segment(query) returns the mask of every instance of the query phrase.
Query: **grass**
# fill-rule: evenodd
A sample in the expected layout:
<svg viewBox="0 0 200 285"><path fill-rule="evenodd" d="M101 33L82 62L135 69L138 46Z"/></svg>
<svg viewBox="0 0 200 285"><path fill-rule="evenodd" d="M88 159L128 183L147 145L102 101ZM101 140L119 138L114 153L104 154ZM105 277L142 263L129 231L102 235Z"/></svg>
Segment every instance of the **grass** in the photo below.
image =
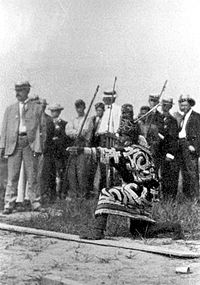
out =
<svg viewBox="0 0 200 285"><path fill-rule="evenodd" d="M97 200L79 200L70 202L64 201L59 201L52 205L46 205L48 210L46 215L42 213L37 216L33 215L30 220L20 221L14 221L16 225L60 232L74 234L80 234L80 232L84 232L88 229L92 229L95 221L94 214ZM187 239L196 239L200 238L200 206L189 203L169 202L165 203L157 203L153 209L153 216L155 220L162 222L180 222L184 231L185 235ZM117 236L130 237L127 218L121 217L109 216L106 235L111 236Z"/></svg>
<svg viewBox="0 0 200 285"><path fill-rule="evenodd" d="M32 216L30 220L21 222L17 221L14 223L18 225L59 232L74 234L80 234L81 231L85 232L88 228L92 228L95 220L94 213L98 199L90 200L80 199L78 200L69 202L65 201L59 201L52 205L46 205L47 209L48 209L47 214L40 214L37 216ZM153 217L156 221L163 222L177 222L181 223L183 229L187 239L195 239L200 238L200 205L185 201L179 196L176 202L171 201L158 203L155 204L153 210ZM120 236L129 237L130 235L128 228L128 223L127 218L119 217L109 216L106 235L111 236ZM3 209L3 200L5 189L5 182L6 172L1 170L0 175L0 209ZM5 162L0 164L0 170L5 169Z"/></svg>

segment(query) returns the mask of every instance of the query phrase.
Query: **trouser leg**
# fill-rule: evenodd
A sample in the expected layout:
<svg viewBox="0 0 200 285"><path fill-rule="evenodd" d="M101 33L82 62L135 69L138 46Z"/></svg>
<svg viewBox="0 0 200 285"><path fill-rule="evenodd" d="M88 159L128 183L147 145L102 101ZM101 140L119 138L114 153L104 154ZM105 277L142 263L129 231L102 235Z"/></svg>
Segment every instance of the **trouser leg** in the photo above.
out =
<svg viewBox="0 0 200 285"><path fill-rule="evenodd" d="M181 162L181 168L183 180L183 192L187 198L192 199L198 198L199 196L199 179L198 162L198 158L195 153L190 152L188 148L187 144L183 144L182 146L181 144L181 153L182 157Z"/></svg>
<svg viewBox="0 0 200 285"><path fill-rule="evenodd" d="M12 155L8 157L8 178L6 190L5 195L4 204L5 202L4 207L6 209L13 209L15 202L17 198L17 189L20 171L21 167L22 159L22 150L20 146L18 145L16 149Z"/></svg>
<svg viewBox="0 0 200 285"><path fill-rule="evenodd" d="M29 186L29 196L31 204L33 209L40 207L40 200L41 196L40 193L40 189L38 186L37 179L39 156L34 156L32 151L29 145L25 147L23 149L23 157L25 168L26 173Z"/></svg>
<svg viewBox="0 0 200 285"><path fill-rule="evenodd" d="M78 195L77 174L77 157L75 156L71 156L69 159L67 168L66 173L65 181L65 185L69 187L68 192L67 190L69 198L77 198L79 194Z"/></svg>
<svg viewBox="0 0 200 285"><path fill-rule="evenodd" d="M99 192L104 188L106 187L106 165L101 163L100 164L100 179L99 188Z"/></svg>
<svg viewBox="0 0 200 285"><path fill-rule="evenodd" d="M179 174L177 162L173 160L174 161L166 161L165 158L162 162L161 167L162 188L162 195L164 200L171 199L169 198L175 199L177 194L178 186L178 178Z"/></svg>
<svg viewBox="0 0 200 285"><path fill-rule="evenodd" d="M85 197L86 198L90 197L89 196L88 177L88 161L87 156L86 158L84 154L79 154L77 158L77 165L76 163L77 170L77 177L79 196L81 198Z"/></svg>
<svg viewBox="0 0 200 285"><path fill-rule="evenodd" d="M58 196L59 196L60 200L62 198L63 190L63 186L65 170L65 159L61 158L57 159L55 159L56 168L57 184L57 191L56 191Z"/></svg>

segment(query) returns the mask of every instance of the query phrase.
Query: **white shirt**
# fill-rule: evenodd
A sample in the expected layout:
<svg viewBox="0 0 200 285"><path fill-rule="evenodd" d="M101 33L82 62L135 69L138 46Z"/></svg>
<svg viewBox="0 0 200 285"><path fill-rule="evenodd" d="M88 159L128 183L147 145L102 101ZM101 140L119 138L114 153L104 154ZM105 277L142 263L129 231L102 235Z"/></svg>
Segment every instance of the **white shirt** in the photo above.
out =
<svg viewBox="0 0 200 285"><path fill-rule="evenodd" d="M19 112L20 118L19 129L19 133L26 132L26 127L25 122L22 118L23 107L24 109L25 107L25 103L19 102Z"/></svg>
<svg viewBox="0 0 200 285"><path fill-rule="evenodd" d="M190 116L192 112L192 107L188 112L187 114L186 112L185 119L184 117L182 128L180 132L179 133L179 138L186 138L186 125Z"/></svg>
<svg viewBox="0 0 200 285"><path fill-rule="evenodd" d="M117 133L119 127L121 114L121 106L119 106L115 103L113 103L112 106L111 115L110 114L110 108L111 106L107 106L107 108L104 113L99 127L98 133L101 134L105 133L109 131L109 132L114 134ZM108 126L109 117L110 115L110 119L109 128Z"/></svg>
<svg viewBox="0 0 200 285"><path fill-rule="evenodd" d="M76 138L80 130L85 117L85 114L84 116L78 117L71 121L66 125L65 130L66 135L72 138ZM87 118L83 128L83 132L82 135L87 139L85 140L89 140L91 135L90 120L91 119Z"/></svg>

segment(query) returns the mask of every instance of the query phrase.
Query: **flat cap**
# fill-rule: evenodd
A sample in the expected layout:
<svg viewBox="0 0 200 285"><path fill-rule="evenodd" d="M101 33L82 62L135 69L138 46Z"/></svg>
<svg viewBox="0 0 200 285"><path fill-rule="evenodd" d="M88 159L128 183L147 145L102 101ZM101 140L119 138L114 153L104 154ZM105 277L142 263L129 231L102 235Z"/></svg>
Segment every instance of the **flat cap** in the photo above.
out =
<svg viewBox="0 0 200 285"><path fill-rule="evenodd" d="M26 89L31 87L30 83L27 81L22 81L15 83L15 90L21 90Z"/></svg>
<svg viewBox="0 0 200 285"><path fill-rule="evenodd" d="M50 106L49 107L48 109L52 111L55 111L60 110L60 111L64 109L64 107L63 107L59 104L55 104Z"/></svg>
<svg viewBox="0 0 200 285"><path fill-rule="evenodd" d="M178 102L180 103L183 102L187 101L190 105L190 106L194 106L196 103L194 99L189 96L191 95L180 95Z"/></svg>
<svg viewBox="0 0 200 285"><path fill-rule="evenodd" d="M155 94L157 95L151 94L149 96L149 100L156 102L159 102L159 95Z"/></svg>
<svg viewBox="0 0 200 285"><path fill-rule="evenodd" d="M166 104L173 105L174 103L173 102L173 98L163 98L162 100L162 104Z"/></svg>

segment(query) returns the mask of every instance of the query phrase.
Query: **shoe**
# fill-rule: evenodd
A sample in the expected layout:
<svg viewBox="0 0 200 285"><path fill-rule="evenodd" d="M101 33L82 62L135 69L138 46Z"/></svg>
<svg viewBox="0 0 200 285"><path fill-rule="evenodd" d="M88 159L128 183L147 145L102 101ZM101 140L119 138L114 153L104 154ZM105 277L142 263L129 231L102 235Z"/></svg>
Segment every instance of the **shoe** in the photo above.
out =
<svg viewBox="0 0 200 285"><path fill-rule="evenodd" d="M12 213L14 211L11 209L7 208L5 209L4 209L2 213L4 214L2 215L8 215Z"/></svg>

